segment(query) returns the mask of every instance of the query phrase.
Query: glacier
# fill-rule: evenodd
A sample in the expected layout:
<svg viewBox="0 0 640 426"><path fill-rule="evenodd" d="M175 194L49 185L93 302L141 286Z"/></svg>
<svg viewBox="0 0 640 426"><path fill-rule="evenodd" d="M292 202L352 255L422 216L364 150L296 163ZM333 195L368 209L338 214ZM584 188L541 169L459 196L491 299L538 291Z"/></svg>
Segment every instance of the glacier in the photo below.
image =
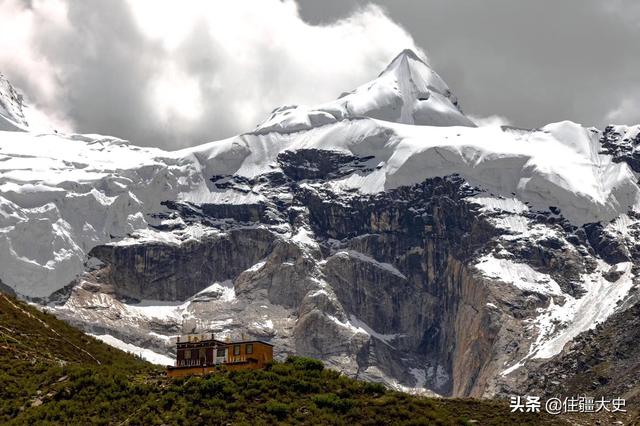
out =
<svg viewBox="0 0 640 426"><path fill-rule="evenodd" d="M375 157L369 161L376 169L369 173L358 173L330 182L333 188L374 193L420 182L428 178L457 173L492 196L513 197L533 210L545 211L551 206L557 207L568 220L577 225L593 222L608 222L640 206L640 191L636 174L624 163L615 163L610 156L597 153L599 132L568 122L556 123L534 131L495 128L410 126L368 118L350 118L303 132L289 133L246 134L233 138L175 152L139 147L118 139L94 135L36 135L26 132L0 132L0 260L3 266L0 279L25 296L45 297L67 284L82 270L86 254L94 246L125 237L133 231L147 229L153 213L165 211L161 201L174 200L196 203L253 203L261 200L260 194L221 190L213 187L208 177L215 175L236 175L251 177L278 169L276 158L279 153L289 150L314 148Z"/></svg>

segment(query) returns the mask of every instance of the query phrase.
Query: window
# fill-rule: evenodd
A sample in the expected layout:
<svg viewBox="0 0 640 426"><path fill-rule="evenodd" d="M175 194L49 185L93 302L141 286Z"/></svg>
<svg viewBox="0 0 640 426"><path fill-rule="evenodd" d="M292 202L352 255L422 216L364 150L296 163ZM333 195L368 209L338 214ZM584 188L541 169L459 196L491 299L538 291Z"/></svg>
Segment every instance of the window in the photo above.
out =
<svg viewBox="0 0 640 426"><path fill-rule="evenodd" d="M246 354L252 354L253 352L253 344L246 344Z"/></svg>
<svg viewBox="0 0 640 426"><path fill-rule="evenodd" d="M220 348L218 349L217 350L217 357L224 357L225 355L225 350L224 348Z"/></svg>
<svg viewBox="0 0 640 426"><path fill-rule="evenodd" d="M203 359L206 358L206 352L204 348L200 348L199 353L199 358Z"/></svg>
<svg viewBox="0 0 640 426"><path fill-rule="evenodd" d="M234 345L234 355L240 355L240 351L241 347L240 345Z"/></svg>
<svg viewBox="0 0 640 426"><path fill-rule="evenodd" d="M187 349L188 350L184 350L184 359L191 359L191 350Z"/></svg>

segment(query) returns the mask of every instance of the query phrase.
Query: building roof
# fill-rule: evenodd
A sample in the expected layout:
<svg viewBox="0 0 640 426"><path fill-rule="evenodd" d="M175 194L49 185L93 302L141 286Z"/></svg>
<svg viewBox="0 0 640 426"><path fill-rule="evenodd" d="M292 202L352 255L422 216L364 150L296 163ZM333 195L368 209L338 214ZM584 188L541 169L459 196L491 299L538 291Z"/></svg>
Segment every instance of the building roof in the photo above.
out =
<svg viewBox="0 0 640 426"><path fill-rule="evenodd" d="M258 343L273 347L274 345L270 343L264 341L258 340L245 340L241 341L237 341L227 342L225 343L230 345L235 344L239 344L254 343Z"/></svg>
<svg viewBox="0 0 640 426"><path fill-rule="evenodd" d="M258 340L252 340L232 341L228 342L222 341L215 339L201 339L197 341L182 340L175 343L178 345L185 344L209 343L216 344L221 346L228 345L244 344L249 343L257 343L262 344L273 347L274 345L270 343L264 341Z"/></svg>

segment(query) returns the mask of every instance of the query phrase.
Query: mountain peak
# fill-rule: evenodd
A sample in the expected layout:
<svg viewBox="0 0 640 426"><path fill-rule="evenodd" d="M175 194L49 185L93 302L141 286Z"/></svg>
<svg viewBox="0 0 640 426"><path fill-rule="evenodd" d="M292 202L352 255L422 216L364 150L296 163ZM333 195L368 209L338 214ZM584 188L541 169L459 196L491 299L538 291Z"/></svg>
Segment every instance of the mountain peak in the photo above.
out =
<svg viewBox="0 0 640 426"><path fill-rule="evenodd" d="M420 56L410 49L405 49L396 56L375 80L360 87L342 99L349 104L350 110L357 114L405 124L437 126L476 126L459 109L457 99L444 81Z"/></svg>
<svg viewBox="0 0 640 426"><path fill-rule="evenodd" d="M392 60L379 76L392 75L400 82L403 80L410 80L413 84L415 93L418 98L428 98L428 92L434 91L451 100L454 105L457 109L457 100L449 87L443 79L419 56L412 49L405 49Z"/></svg>
<svg viewBox="0 0 640 426"><path fill-rule="evenodd" d="M429 67L425 60L424 60L417 54L411 49L405 49L399 53L379 75L379 77L387 73L391 72L398 67L409 66L411 61L415 61L423 64L424 66Z"/></svg>
<svg viewBox="0 0 640 426"><path fill-rule="evenodd" d="M272 132L291 133L335 122L346 118L365 117L406 124L433 126L460 126L475 127L474 123L464 115L459 108L457 99L443 80L420 56L410 49L405 49L399 53L375 79L349 92L344 93L336 100L312 108L302 107L284 107L274 110L270 117L256 129L254 133L267 133Z"/></svg>

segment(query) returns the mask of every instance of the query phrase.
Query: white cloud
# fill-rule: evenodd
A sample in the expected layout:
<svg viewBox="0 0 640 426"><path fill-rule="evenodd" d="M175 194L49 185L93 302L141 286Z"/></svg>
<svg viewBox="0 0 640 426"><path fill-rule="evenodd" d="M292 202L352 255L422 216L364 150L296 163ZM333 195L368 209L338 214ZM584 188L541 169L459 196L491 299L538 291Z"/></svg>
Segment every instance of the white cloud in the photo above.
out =
<svg viewBox="0 0 640 426"><path fill-rule="evenodd" d="M606 115L606 121L611 124L640 124L640 93L639 96L625 98L614 108L609 111Z"/></svg>
<svg viewBox="0 0 640 426"><path fill-rule="evenodd" d="M491 127L508 126L512 125L511 121L507 118L503 116L497 115L492 115L485 117L481 117L469 115L468 116L477 126L482 127Z"/></svg>
<svg viewBox="0 0 640 426"><path fill-rule="evenodd" d="M22 0L4 0L0 5L0 70L43 110L65 116L80 131L110 133L145 144L176 148L220 138L252 129L275 107L285 104L312 104L329 100L373 78L402 48L416 48L410 34L387 17L381 8L369 5L330 25L312 26L301 19L295 2L290 0L204 1L115 0L108 2L79 2L68 0L34 0L30 9Z"/></svg>
<svg viewBox="0 0 640 426"><path fill-rule="evenodd" d="M15 85L27 92L26 97L27 103L46 105L56 101L60 96L59 87L56 77L56 66L44 56L40 55L35 47L37 43L36 34L50 31L60 34L69 30L69 24L66 19L66 5L62 0L34 1L33 9L25 9L23 0L2 0L0 4L0 69L11 81ZM66 129L70 127L62 112L54 111L46 111L50 122L54 123L58 128ZM34 106L32 116L38 116L39 120L45 120L44 115Z"/></svg>
<svg viewBox="0 0 640 426"><path fill-rule="evenodd" d="M626 24L637 29L640 29L640 4L635 0L606 0L608 1L598 2L598 4L603 10L619 19Z"/></svg>

